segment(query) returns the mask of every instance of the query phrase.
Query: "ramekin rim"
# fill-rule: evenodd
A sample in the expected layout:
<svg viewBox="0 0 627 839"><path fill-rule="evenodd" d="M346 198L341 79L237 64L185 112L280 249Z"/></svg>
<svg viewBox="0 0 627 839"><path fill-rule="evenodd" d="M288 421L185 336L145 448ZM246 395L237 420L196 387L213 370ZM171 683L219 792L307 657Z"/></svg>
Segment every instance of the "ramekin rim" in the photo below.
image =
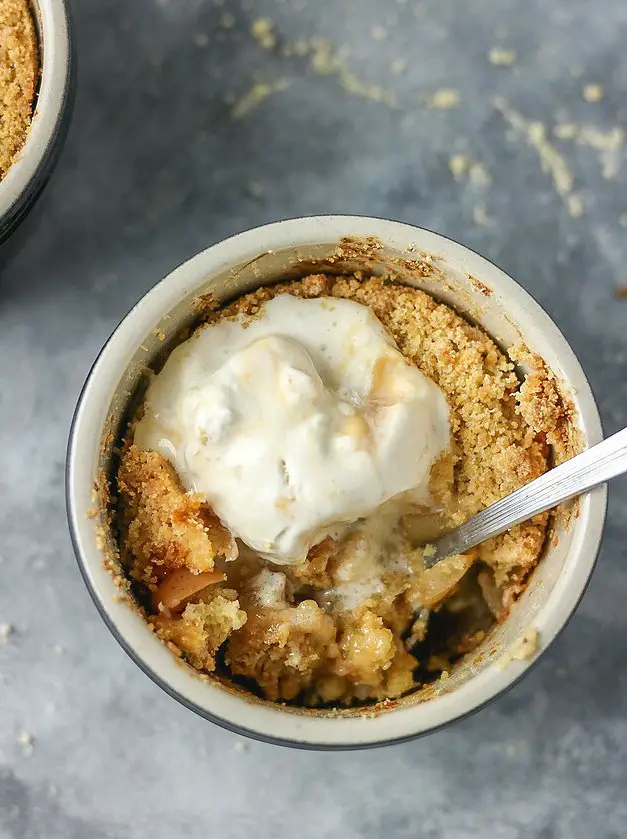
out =
<svg viewBox="0 0 627 839"><path fill-rule="evenodd" d="M596 490L594 496L587 496L581 504L580 521L585 517L581 531L583 540L587 535L592 541L585 578L575 598L552 635L543 642L542 649L532 661L524 662L516 676L494 690L480 702L446 718L440 723L422 730L392 738L336 742L308 739L300 740L251 729L212 713L177 690L150 667L118 629L88 573L89 564L80 545L73 493L73 468L80 429L81 411L103 359L123 326L129 323L168 281L179 280L196 262L200 265L209 252L219 255L220 249L252 236L259 236L282 227L285 246L300 244L290 240L290 232L309 223L323 222L322 227L333 225L345 226L344 230L324 234L326 239L308 240L309 244L339 240L344 236L378 235L385 241L380 228L387 226L406 233L425 234L484 263L519 294L527 298L551 327L554 338L558 339L560 353L565 351L567 364L574 365L587 389L586 404L581 409L581 419L586 429L589 423L593 434L600 435L600 420L595 400L586 375L568 342L552 319L527 291L501 269L468 247L450 238L426 229L390 220L354 215L330 215L326 216L307 216L275 222L233 235L203 250L173 270L144 294L113 331L94 362L80 394L70 431L66 469L66 501L71 538L82 576L98 610L109 629L123 649L151 680L188 709L230 731L269 743L311 750L347 750L368 748L405 742L426 735L473 714L499 697L516 684L541 658L572 618L589 583L599 553L607 508L607 487ZM198 272L197 286L206 281L211 272ZM589 509L594 501L596 521L591 520ZM187 291L178 290L176 297L182 299ZM364 232L364 224L372 229ZM161 316L168 308L160 310ZM361 224L362 230L354 230Z"/></svg>

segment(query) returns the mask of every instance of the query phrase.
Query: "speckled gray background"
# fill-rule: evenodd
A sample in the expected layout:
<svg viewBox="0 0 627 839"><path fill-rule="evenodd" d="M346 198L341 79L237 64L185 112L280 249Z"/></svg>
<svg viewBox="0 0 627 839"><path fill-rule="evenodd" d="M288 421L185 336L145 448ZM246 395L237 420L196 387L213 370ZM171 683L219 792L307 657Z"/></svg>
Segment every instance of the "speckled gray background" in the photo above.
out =
<svg viewBox="0 0 627 839"><path fill-rule="evenodd" d="M419 742L365 753L313 754L250 743L212 726L178 706L136 669L108 634L82 585L67 535L62 486L65 444L72 410L86 372L104 339L137 298L180 261L225 235L278 218L321 212L348 212L394 217L451 235L497 262L536 296L569 337L593 383L608 433L627 422L627 300L617 300L614 287L627 282L627 168L621 132L627 125L627 4L618 0L424 0L288 0L156 0L77 0L74 11L79 52L79 89L73 129L49 191L36 237L2 277L0 300L0 618L16 628L0 651L0 838L5 839L224 837L431 837L507 839L618 839L627 835L627 567L624 547L627 481L613 486L605 544L597 572L575 619L528 679L476 717ZM351 49L344 65L325 76L312 71L310 56L284 56L297 40L314 36ZM274 22L278 44L267 50L249 34L252 21L264 14ZM442 87L459 91L460 103L452 109L429 109L425 100ZM282 87L236 120L255 84L277 87ZM513 66L493 65L487 56L495 46L518 53ZM455 178L448 165L455 154L483 165ZM589 126L573 140L554 137L557 123ZM586 102L581 90L587 82L604 85L602 101Z"/></svg>

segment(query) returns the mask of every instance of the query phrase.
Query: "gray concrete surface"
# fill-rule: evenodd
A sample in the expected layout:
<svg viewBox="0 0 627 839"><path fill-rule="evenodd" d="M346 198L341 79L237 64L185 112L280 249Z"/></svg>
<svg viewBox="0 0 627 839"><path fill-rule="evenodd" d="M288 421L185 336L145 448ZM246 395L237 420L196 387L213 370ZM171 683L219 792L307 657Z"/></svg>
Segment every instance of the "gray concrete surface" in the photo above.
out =
<svg viewBox="0 0 627 839"><path fill-rule="evenodd" d="M616 300L614 287L627 282L627 165L619 140L627 121L627 4L614 0L472 0L387 0L248 0L76 0L74 11L79 50L79 95L69 142L50 188L37 236L1 278L0 305L0 618L16 628L0 649L0 838L7 839L219 837L431 837L509 839L617 839L627 834L627 652L626 481L614 485L604 549L592 584L573 622L531 675L487 711L423 741L366 753L307 754L244 741L195 717L162 693L127 659L103 626L79 578L66 529L62 484L67 427L83 378L106 336L139 296L180 261L225 235L277 218L320 212L350 212L394 217L456 237L500 264L533 293L564 330L592 380L608 433L627 423L627 300ZM310 58L282 54L299 39L314 36L351 48L344 67L324 75L312 70ZM274 21L278 44L266 50L249 32L252 21L264 14ZM255 83L274 85L281 79L288 85L236 119ZM482 164L489 176L453 176L448 164L455 153ZM425 98L442 88L459 90L458 107L426 108ZM556 123L595 126L577 140L554 137ZM517 51L513 66L492 65L487 55L495 47ZM581 88L597 81L605 87L602 102L585 102ZM549 156L536 120L560 158Z"/></svg>

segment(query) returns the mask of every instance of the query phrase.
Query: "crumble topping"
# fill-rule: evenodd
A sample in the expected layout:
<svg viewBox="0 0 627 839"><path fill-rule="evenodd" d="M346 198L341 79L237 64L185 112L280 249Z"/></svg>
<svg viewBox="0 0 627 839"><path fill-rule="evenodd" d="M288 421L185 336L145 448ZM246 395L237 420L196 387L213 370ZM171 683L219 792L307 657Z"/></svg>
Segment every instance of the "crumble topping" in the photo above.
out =
<svg viewBox="0 0 627 839"><path fill-rule="evenodd" d="M210 508L196 495L185 493L173 468L163 457L155 452L143 452L133 446L124 455L118 477L118 488L126 506L125 517L128 523L124 544L129 556L131 576L153 590L165 575L182 568L197 574L213 570L215 556L230 556L234 549L233 539L213 514Z"/></svg>
<svg viewBox="0 0 627 839"><path fill-rule="evenodd" d="M0 0L0 182L7 173L24 144L31 121L39 74L39 50L33 21L28 0Z"/></svg>
<svg viewBox="0 0 627 839"><path fill-rule="evenodd" d="M384 541L368 523L359 523L342 539L327 538L311 549L305 561L291 566L272 566L229 534L200 496L184 492L173 467L160 453L141 451L133 444L133 422L129 427L118 476L121 557L131 576L153 593L148 618L159 636L196 669L228 676L268 699L308 705L347 705L400 696L450 670L458 658L478 646L496 621L503 618L541 554L547 532L548 514L537 516L465 554L424 571L422 545L546 471L551 447L557 460L567 458L577 444L570 422L571 415L554 378L539 359L522 349L511 357L532 369L522 385L511 362L486 333L422 291L377 277L315 275L252 292L225 306L206 308L202 330L223 319L258 316L266 302L283 293L305 298L324 296L350 299L371 308L407 360L442 389L450 409L451 445L432 466L429 487L435 508L406 511ZM363 586L363 568L368 566L368 586Z"/></svg>

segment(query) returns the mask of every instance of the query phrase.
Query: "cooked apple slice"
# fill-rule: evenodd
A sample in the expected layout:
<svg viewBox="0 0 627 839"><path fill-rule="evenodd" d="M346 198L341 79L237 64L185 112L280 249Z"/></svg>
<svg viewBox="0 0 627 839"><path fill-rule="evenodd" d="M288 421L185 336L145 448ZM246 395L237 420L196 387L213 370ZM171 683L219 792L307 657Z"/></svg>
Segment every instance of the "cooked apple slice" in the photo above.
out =
<svg viewBox="0 0 627 839"><path fill-rule="evenodd" d="M442 560L429 569L425 569L420 572L416 585L416 591L420 604L427 608L432 608L438 604L450 594L464 576L476 559L476 552L470 552L466 554L454 555Z"/></svg>
<svg viewBox="0 0 627 839"><path fill-rule="evenodd" d="M152 598L152 606L158 612L161 607L169 611L175 611L191 597L199 591L210 585L223 581L226 576L218 570L214 570L195 574L188 569L181 569L173 572L165 579L153 593Z"/></svg>

